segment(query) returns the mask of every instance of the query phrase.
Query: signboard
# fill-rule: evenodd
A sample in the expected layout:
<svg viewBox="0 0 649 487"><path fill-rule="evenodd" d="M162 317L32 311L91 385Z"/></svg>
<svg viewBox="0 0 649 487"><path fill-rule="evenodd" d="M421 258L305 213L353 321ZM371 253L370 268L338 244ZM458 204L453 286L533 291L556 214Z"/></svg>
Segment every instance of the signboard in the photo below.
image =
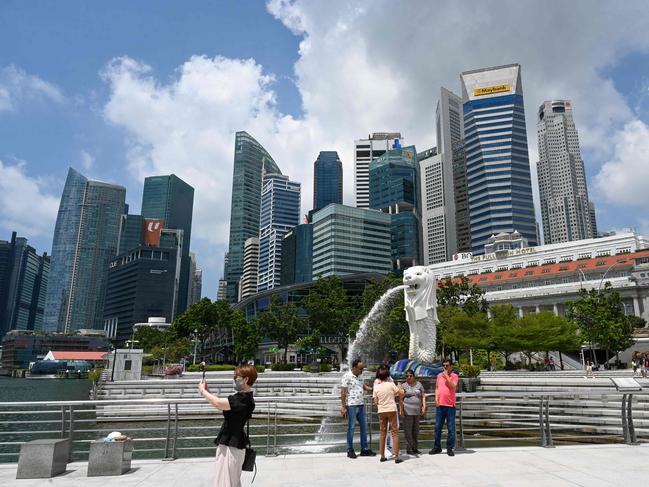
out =
<svg viewBox="0 0 649 487"><path fill-rule="evenodd" d="M510 84L503 84L505 85L500 85L487 87L479 88L474 89L474 96L480 96L510 91Z"/></svg>
<svg viewBox="0 0 649 487"><path fill-rule="evenodd" d="M147 246L159 247L162 229L164 228L164 219L143 219L142 236L142 245Z"/></svg>
<svg viewBox="0 0 649 487"><path fill-rule="evenodd" d="M628 377L612 377L611 380L614 384L617 390L621 392L634 391L641 391L642 387L634 378Z"/></svg>

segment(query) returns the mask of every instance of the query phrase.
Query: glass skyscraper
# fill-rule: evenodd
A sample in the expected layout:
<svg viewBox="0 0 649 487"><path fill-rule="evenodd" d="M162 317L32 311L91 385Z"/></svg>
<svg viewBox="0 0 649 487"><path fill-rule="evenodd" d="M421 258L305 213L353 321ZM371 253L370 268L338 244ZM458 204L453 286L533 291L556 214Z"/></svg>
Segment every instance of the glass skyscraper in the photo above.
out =
<svg viewBox="0 0 649 487"><path fill-rule="evenodd" d="M244 243L249 237L259 237L262 178L262 174L281 174L280 170L273 159L263 147L251 136L244 131L235 133L235 143L229 241L228 257L224 273L227 289L227 300L231 303L236 303L238 295L238 284L243 272L243 257Z"/></svg>
<svg viewBox="0 0 649 487"><path fill-rule="evenodd" d="M79 329L90 328L103 329L103 311L109 260L116 255L121 214L125 211L125 187L89 180L70 167L59 208L52 247L51 268L45 311L44 330L72 333Z"/></svg>
<svg viewBox="0 0 649 487"><path fill-rule="evenodd" d="M392 270L391 249L390 215L379 211L335 204L331 204L314 214L313 221L313 267L312 274L315 279L332 275L342 275L358 273L376 272L384 275Z"/></svg>
<svg viewBox="0 0 649 487"><path fill-rule="evenodd" d="M259 245L259 260L257 292L262 291L280 286L281 278L282 241L287 232L299 224L300 210L300 196L301 185L297 182L290 181L288 176L277 174L266 174L263 178L263 184L261 198Z"/></svg>
<svg viewBox="0 0 649 487"><path fill-rule="evenodd" d="M530 246L536 246L538 242L530 173L522 84L519 63L496 67L462 72L465 150L472 246L473 254L484 254L484 246L492 235L517 231L528 240Z"/></svg>
<svg viewBox="0 0 649 487"><path fill-rule="evenodd" d="M391 215L391 232L393 269L400 270L422 263L421 252L420 216L419 173L416 150L414 146L392 149L370 163L369 172L369 202L370 208L380 210Z"/></svg>
<svg viewBox="0 0 649 487"><path fill-rule="evenodd" d="M35 249L27 244L27 239L18 236L13 232L11 241L0 241L0 339L10 330L42 330L43 317L50 263L50 257L45 253L41 256L37 255Z"/></svg>
<svg viewBox="0 0 649 487"><path fill-rule="evenodd" d="M282 243L282 261L281 286L289 285L297 283L303 283L312 281L313 232L313 224L307 223L298 225L286 234Z"/></svg>
<svg viewBox="0 0 649 487"><path fill-rule="evenodd" d="M314 163L314 183L313 210L316 211L332 203L342 204L343 200L343 178L342 163L336 151L321 151L317 159Z"/></svg>
<svg viewBox="0 0 649 487"><path fill-rule="evenodd" d="M189 255L191 240L191 232L193 208L194 188L172 173L171 175L155 176L145 178L142 200L142 207L141 216L145 219L164 219L164 228L182 230L183 234L180 280L178 291L176 314L186 311L190 284L190 271L191 263Z"/></svg>

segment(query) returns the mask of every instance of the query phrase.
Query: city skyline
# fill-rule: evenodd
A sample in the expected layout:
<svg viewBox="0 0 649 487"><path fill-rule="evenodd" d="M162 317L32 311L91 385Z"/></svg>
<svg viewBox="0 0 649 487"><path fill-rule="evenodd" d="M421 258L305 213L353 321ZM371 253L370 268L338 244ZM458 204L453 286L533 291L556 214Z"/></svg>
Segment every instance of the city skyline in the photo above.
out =
<svg viewBox="0 0 649 487"><path fill-rule="evenodd" d="M15 4L4 9L9 21L1 48L6 64L0 67L0 133L0 187L3 191L0 230L5 239L15 230L40 252L49 251L58 202L68 164L80 169L91 178L126 185L128 203L137 214L143 176L176 173L197 189L192 246L204 271L204 294L214 297L227 245L233 132L247 129L273 156L286 175L303 183L302 214L310 209L312 173L308 163L322 150L337 150L343 163L345 204L353 204L353 141L373 131L401 131L408 143L421 150L435 146L434 111L441 85L459 93L459 72L514 62L522 64L532 179L537 156L536 130L531 117L545 99L569 99L573 102L591 200L596 203L598 224L602 230L631 226L647 234L649 222L639 202L648 177L643 159L649 139L647 89L649 49L642 37L647 19L635 13L643 4L631 2L594 9L579 1L563 7L533 5L525 13L508 5L475 6L464 2L451 6L416 1L391 16L396 26L412 18L456 19L480 15L491 21L469 33L416 30L418 42L403 50L403 40L390 30L377 39L373 31L381 25L381 9L361 3L353 14L334 4L322 23L312 21L318 13L308 4L271 2L266 6L235 6L197 13L175 12L193 30L179 46L171 36L149 32L150 41L139 43L142 16L151 15L153 3L117 15L102 6L100 16L82 12L74 1L40 22L33 7ZM497 21L509 26L529 24L524 40L513 44L491 26ZM550 28L556 41L543 50L529 49L558 15L563 27ZM245 18L257 27L246 44L233 26L236 18ZM102 17L114 22L117 29L101 42L92 32L101 32ZM167 20L161 16L143 28L167 33ZM423 67L419 45L431 51L436 62ZM20 32L25 19L34 20L35 33ZM569 34L577 25L586 37L576 43ZM624 33L614 33L614 24L628 25ZM65 29L66 36L53 35L52 29ZM216 85L221 96L208 96ZM306 42L311 49L299 50L299 43ZM403 66L411 66L408 76L403 76ZM262 48L273 44L273 54ZM163 2L165 13L174 8Z"/></svg>

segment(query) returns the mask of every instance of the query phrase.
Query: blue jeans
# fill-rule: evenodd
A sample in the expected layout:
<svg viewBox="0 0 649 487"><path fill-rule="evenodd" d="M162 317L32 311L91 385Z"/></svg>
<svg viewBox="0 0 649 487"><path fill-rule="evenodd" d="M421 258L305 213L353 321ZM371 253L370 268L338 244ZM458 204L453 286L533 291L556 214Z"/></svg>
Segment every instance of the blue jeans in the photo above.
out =
<svg viewBox="0 0 649 487"><path fill-rule="evenodd" d="M353 441L355 424L356 420L360 423L360 433L361 451L368 450L367 437L367 428L364 405L358 405L356 406L347 406L348 429L347 434L347 445L349 450L353 449Z"/></svg>
<svg viewBox="0 0 649 487"><path fill-rule="evenodd" d="M445 421L447 425L448 432L446 445L447 449L454 449L455 445L455 417L456 411L455 407L441 406L437 406L436 410L435 431L434 448L441 448L441 439L442 429Z"/></svg>

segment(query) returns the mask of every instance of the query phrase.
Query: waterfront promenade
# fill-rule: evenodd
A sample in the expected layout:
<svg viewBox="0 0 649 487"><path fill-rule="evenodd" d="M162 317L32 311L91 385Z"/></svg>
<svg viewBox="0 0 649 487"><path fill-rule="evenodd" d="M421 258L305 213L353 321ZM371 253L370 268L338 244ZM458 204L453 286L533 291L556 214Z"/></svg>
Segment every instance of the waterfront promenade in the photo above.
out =
<svg viewBox="0 0 649 487"><path fill-rule="evenodd" d="M442 487L482 486L487 487L531 486L547 487L577 486L600 487L615 485L645 485L649 466L649 444L639 446L617 445L585 445L550 448L531 447L487 448L459 453L452 458L444 454L433 456L426 454L418 458L411 458L397 466L391 461L380 464L377 458L358 458L352 461L342 454L309 454L258 458L258 474L253 485L261 487L389 487L423 485ZM204 487L211 486L213 463L211 458L177 460L172 462L152 461L134 461L131 472L119 477L86 478L86 463L69 463L67 473L53 479L15 480L16 464L0 464L0 485L21 487L58 486L77 486L164 487L179 486ZM252 473L244 473L242 485L251 486Z"/></svg>

